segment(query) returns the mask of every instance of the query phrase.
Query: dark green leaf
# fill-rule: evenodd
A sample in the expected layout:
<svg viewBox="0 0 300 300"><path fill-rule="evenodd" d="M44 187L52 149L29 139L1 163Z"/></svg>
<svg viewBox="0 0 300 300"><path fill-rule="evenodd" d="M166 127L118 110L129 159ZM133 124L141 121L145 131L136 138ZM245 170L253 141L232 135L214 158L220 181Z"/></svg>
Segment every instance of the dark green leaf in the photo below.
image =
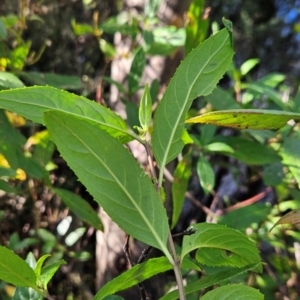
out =
<svg viewBox="0 0 300 300"><path fill-rule="evenodd" d="M191 156L188 152L178 164L174 172L174 179L172 185L172 194L173 208L172 223L171 227L174 228L175 224L176 225L180 215L184 201L185 197L185 194L187 190L188 184L191 174Z"/></svg>
<svg viewBox="0 0 300 300"><path fill-rule="evenodd" d="M253 264L240 268L236 268L220 272L216 274L208 276L206 276L192 283L188 284L185 288L185 294L188 295L195 292L208 287L228 281L233 278L246 272L257 268L259 264ZM161 298L159 299L162 300L177 300L178 298L178 291L176 290L167 294Z"/></svg>
<svg viewBox="0 0 300 300"><path fill-rule="evenodd" d="M219 87L216 87L211 94L208 95L203 98L214 107L214 109L218 110L232 109L236 109L240 108L240 106L227 90L226 91Z"/></svg>
<svg viewBox="0 0 300 300"><path fill-rule="evenodd" d="M55 110L64 112L70 115L79 116L83 118L95 126L104 130L112 136L121 140L125 143L132 139L128 130L126 123L115 113L104 107L83 97L50 87L29 87L31 88L15 89L7 91L0 91L0 107L17 113L35 122L43 124L44 123L43 116L44 112L50 110Z"/></svg>
<svg viewBox="0 0 300 300"><path fill-rule="evenodd" d="M67 190L55 188L56 189L53 189L55 192L70 209L74 214L82 220L88 223L98 230L103 230L103 225L97 213L86 200L83 199L79 196Z"/></svg>
<svg viewBox="0 0 300 300"><path fill-rule="evenodd" d="M139 88L139 85L146 61L145 53L142 47L140 47L135 53L130 70L128 77L128 90L130 95L134 94Z"/></svg>
<svg viewBox="0 0 300 300"><path fill-rule="evenodd" d="M41 275L38 279L39 283L39 285L45 289L46 289L47 285L54 275L61 265L65 264L67 263L63 260L60 260L56 262L48 265L42 268Z"/></svg>
<svg viewBox="0 0 300 300"><path fill-rule="evenodd" d="M5 25L3 21L0 19L0 39L6 39L7 34L7 30Z"/></svg>
<svg viewBox="0 0 300 300"><path fill-rule="evenodd" d="M19 75L32 85L49 85L55 87L55 88L71 90L78 90L83 88L83 85L81 79L77 76L73 76L61 75L53 73L28 72L20 72Z"/></svg>
<svg viewBox="0 0 300 300"><path fill-rule="evenodd" d="M184 120L193 100L200 95L209 95L230 64L233 54L228 33L226 28L208 39L191 52L181 64L175 74L167 88L158 108L155 115L154 121L153 140L153 148L156 159L162 170L165 165L179 154L184 145L181 138L184 128Z"/></svg>
<svg viewBox="0 0 300 300"><path fill-rule="evenodd" d="M293 175L298 184L299 188L300 186L300 159L299 155L300 143L300 134L298 134L294 132L292 136L288 137L284 140L283 144L280 150L280 154L282 155L284 164L287 165L290 171Z"/></svg>
<svg viewBox="0 0 300 300"><path fill-rule="evenodd" d="M95 199L115 222L129 234L145 243L161 249L167 255L169 255L166 245L168 232L168 223L165 210L153 185L150 179L139 166L131 154L116 140L112 138L105 132L97 128L88 122L81 118L64 113L55 111L45 112L45 121L50 133L60 152L77 175L80 180Z"/></svg>
<svg viewBox="0 0 300 300"><path fill-rule="evenodd" d="M214 138L214 144L220 143L220 142L228 145L228 150L224 147L220 148L222 153L236 158L247 164L254 165L262 165L279 162L281 158L273 149L266 146L253 141L244 139L239 137L232 137L218 136ZM220 152L215 150L211 147L209 151Z"/></svg>

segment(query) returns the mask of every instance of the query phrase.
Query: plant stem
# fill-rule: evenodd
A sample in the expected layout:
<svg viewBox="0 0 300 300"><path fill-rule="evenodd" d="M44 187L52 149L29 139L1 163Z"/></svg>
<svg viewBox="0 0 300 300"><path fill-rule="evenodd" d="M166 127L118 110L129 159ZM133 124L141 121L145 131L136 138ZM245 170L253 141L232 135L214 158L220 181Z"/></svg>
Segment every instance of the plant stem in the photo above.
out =
<svg viewBox="0 0 300 300"><path fill-rule="evenodd" d="M179 299L182 300L186 300L184 288L183 284L183 280L180 265L180 261L177 255L171 233L170 229L169 231L168 238L168 243L174 262L173 267L177 284L178 288Z"/></svg>

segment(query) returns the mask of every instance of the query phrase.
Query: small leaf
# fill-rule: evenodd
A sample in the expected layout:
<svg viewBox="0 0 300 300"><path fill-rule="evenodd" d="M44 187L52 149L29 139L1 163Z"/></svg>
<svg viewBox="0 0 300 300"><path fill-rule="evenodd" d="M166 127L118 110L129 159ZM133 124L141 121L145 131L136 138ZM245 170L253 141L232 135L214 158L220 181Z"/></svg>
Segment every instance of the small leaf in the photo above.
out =
<svg viewBox="0 0 300 300"><path fill-rule="evenodd" d="M79 196L67 190L62 189L54 188L55 193L60 197L65 204L67 206L68 206L73 213L82 220L93 226L95 229L104 231L103 230L103 225L97 213L96 212L87 201L83 199Z"/></svg>
<svg viewBox="0 0 300 300"><path fill-rule="evenodd" d="M33 270L27 263L18 256L8 249L6 247L0 246L0 279L7 282L17 286L24 287L31 287L36 289L36 275Z"/></svg>
<svg viewBox="0 0 300 300"><path fill-rule="evenodd" d="M185 294L188 295L190 294L220 283L226 282L235 277L245 273L248 271L258 268L258 264L253 264L240 268L236 268L220 272L216 274L212 275L206 276L192 283L188 284L185 288ZM175 290L171 292L159 299L161 300L177 300L178 298L178 292L179 291Z"/></svg>
<svg viewBox="0 0 300 300"><path fill-rule="evenodd" d="M262 300L264 299L264 295L259 292L259 290L247 286L234 284L235 285L231 285L223 286L206 293L202 298L201 296L201 300L221 300L219 299L226 300L241 300L245 299L250 300Z"/></svg>
<svg viewBox="0 0 300 300"><path fill-rule="evenodd" d="M23 82L19 80L16 76L11 73L7 72L4 72L0 71L0 89L7 88L17 88L24 87L24 86ZM1 23L1 19L0 21Z"/></svg>
<svg viewBox="0 0 300 300"><path fill-rule="evenodd" d="M80 116L95 126L104 130L112 136L119 139L124 143L132 140L126 124L122 118L113 112L106 108L81 96L79 96L60 90L50 87L29 87L31 88L16 89L4 91L0 91L0 107L17 113L35 122L44 124L43 115L45 111L52 110L62 111L70 115Z"/></svg>
<svg viewBox="0 0 300 300"><path fill-rule="evenodd" d="M198 160L197 167L197 171L199 178L201 186L206 194L210 193L214 187L215 183L215 176L214 171L207 159L202 155L200 155Z"/></svg>
<svg viewBox="0 0 300 300"><path fill-rule="evenodd" d="M300 187L300 159L299 155L300 143L300 134L299 134L295 132L290 136L286 138L285 138L282 146L280 150L280 154L282 155L283 159L283 163L288 166L288 167L298 184L299 189Z"/></svg>
<svg viewBox="0 0 300 300"><path fill-rule="evenodd" d="M282 224L289 224L293 225L298 224L300 223L300 209L295 209L297 210L290 211L290 212L286 214L277 221L269 231L270 232L275 227Z"/></svg>
<svg viewBox="0 0 300 300"><path fill-rule="evenodd" d="M241 129L278 129L286 125L287 122L292 119L296 120L300 120L300 114L283 111L269 110L245 109L236 109L232 110L218 111L206 113L196 117L187 120L186 123L201 123L214 124L219 126L223 126Z"/></svg>
<svg viewBox="0 0 300 300"><path fill-rule="evenodd" d="M168 223L165 210L153 185L149 177L145 176L144 172L129 152L123 145L103 131L81 118L57 111L50 111L45 113L45 121L50 133L60 152L67 162L90 193L116 223L129 234L145 243L162 250L172 260L166 246L168 231Z"/></svg>
<svg viewBox="0 0 300 300"><path fill-rule="evenodd" d="M194 99L202 95L208 95L214 88L227 69L232 59L233 53L230 43L230 38L225 28L205 41L192 51L181 64L170 82L158 107L155 115L152 141L154 154L161 170L163 170L164 166L178 155L182 149L184 145L181 139L182 133L184 129L184 119Z"/></svg>
<svg viewBox="0 0 300 300"><path fill-rule="evenodd" d="M152 101L150 93L148 86L148 84L146 84L145 87L144 92L141 99L139 110L139 118L140 124L143 129L145 132L149 130L148 129L151 123L152 111Z"/></svg>
<svg viewBox="0 0 300 300"><path fill-rule="evenodd" d="M135 93L139 88L139 83L145 66L146 60L145 53L142 47L140 47L136 52L133 59L130 71L128 77L128 86L129 94L131 95Z"/></svg>
<svg viewBox="0 0 300 300"><path fill-rule="evenodd" d="M258 64L260 60L255 58L251 58L253 59L250 59L243 63L240 68L241 74L243 76L244 76L249 72Z"/></svg>
<svg viewBox="0 0 300 300"><path fill-rule="evenodd" d="M92 300L98 300L107 299L104 297L129 288L155 275L172 269L172 266L165 256L157 258L150 259L145 262L136 265L130 269L120 275L109 282L102 288L100 290ZM187 268L191 266L189 261L184 260L182 264L182 268Z"/></svg>
<svg viewBox="0 0 300 300"><path fill-rule="evenodd" d="M2 40L6 39L7 35L7 30L5 25L3 21L0 19L0 40Z"/></svg>
<svg viewBox="0 0 300 300"><path fill-rule="evenodd" d="M211 266L230 266L239 268L251 264L255 264L260 262L260 257L255 244L239 231L221 225L215 224L202 223L193 225L193 228L197 229L196 233L190 236L185 236L183 240L181 259L183 259L186 254L196 249L198 249L196 253L196 259L201 263Z"/></svg>
<svg viewBox="0 0 300 300"><path fill-rule="evenodd" d="M101 39L100 38L99 45L99 46L101 50L106 57L108 59L112 59L114 58L116 54L116 50L113 45L106 41L107 40Z"/></svg>
<svg viewBox="0 0 300 300"><path fill-rule="evenodd" d="M42 268L42 269L41 275L39 279L39 284L46 289L47 285L54 275L61 265L66 264L67 263L63 260L60 260L56 262L46 266Z"/></svg>
<svg viewBox="0 0 300 300"><path fill-rule="evenodd" d="M36 274L37 278L39 278L40 277L43 264L47 258L48 258L52 255L48 254L47 254L43 255L43 256L39 258L38 262L37 262L34 270Z"/></svg>
<svg viewBox="0 0 300 300"><path fill-rule="evenodd" d="M171 228L174 228L177 223L178 220L181 212L185 197L185 194L187 190L188 184L191 174L191 156L188 152L178 164L174 172L174 179L172 185L172 195L173 207L172 224Z"/></svg>

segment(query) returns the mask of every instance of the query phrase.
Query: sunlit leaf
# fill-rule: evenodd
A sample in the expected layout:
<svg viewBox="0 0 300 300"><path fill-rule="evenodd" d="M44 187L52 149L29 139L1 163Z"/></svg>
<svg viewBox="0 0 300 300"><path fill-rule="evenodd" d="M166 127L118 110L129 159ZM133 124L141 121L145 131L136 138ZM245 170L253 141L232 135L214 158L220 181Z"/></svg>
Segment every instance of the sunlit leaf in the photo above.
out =
<svg viewBox="0 0 300 300"><path fill-rule="evenodd" d="M186 120L186 123L201 123L214 124L219 126L223 126L241 129L278 129L286 125L287 122L292 119L296 120L300 120L300 113L295 113L283 111L269 110L245 109L238 109L234 110L218 111L206 113L196 117Z"/></svg>
<svg viewBox="0 0 300 300"><path fill-rule="evenodd" d="M139 119L141 127L146 131L147 131L151 123L152 111L152 101L148 85L147 83L145 86L144 92L141 99L139 109Z"/></svg>
<svg viewBox="0 0 300 300"><path fill-rule="evenodd" d="M4 72L0 71L0 89L7 88L19 88L24 86L23 82L21 80L11 73L7 72Z"/></svg>
<svg viewBox="0 0 300 300"><path fill-rule="evenodd" d="M198 174L201 186L206 194L207 194L212 191L213 187L214 189L215 181L215 176L214 171L212 167L206 158L202 155L200 155L198 159L197 166L197 174Z"/></svg>

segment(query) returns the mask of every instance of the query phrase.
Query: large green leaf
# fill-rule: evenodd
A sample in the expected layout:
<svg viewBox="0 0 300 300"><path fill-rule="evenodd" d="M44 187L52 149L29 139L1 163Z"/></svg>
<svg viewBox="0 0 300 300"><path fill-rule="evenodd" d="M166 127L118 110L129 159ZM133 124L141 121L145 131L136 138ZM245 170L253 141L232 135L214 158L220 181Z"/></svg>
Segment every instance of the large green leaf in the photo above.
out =
<svg viewBox="0 0 300 300"><path fill-rule="evenodd" d="M181 260L185 257L185 255L194 250L198 249L196 253L196 259L202 263L211 266L231 266L240 268L250 264L260 263L260 257L256 245L240 232L222 225L214 224L202 223L193 225L193 228L197 229L196 233L190 236L185 236L183 240Z"/></svg>
<svg viewBox="0 0 300 300"><path fill-rule="evenodd" d="M98 104L83 97L50 87L32 87L28 88L23 88L4 91L0 91L0 107L17 113L35 122L44 124L43 115L46 110L55 110L64 112L70 115L79 116L83 118L95 126L104 130L112 136L120 139L123 143L132 140L126 124L122 118L110 110Z"/></svg>
<svg viewBox="0 0 300 300"><path fill-rule="evenodd" d="M36 276L32 268L23 260L18 256L8 249L6 247L0 246L0 279L17 286L24 287L31 287L37 290L36 283Z"/></svg>
<svg viewBox="0 0 300 300"><path fill-rule="evenodd" d="M278 129L286 125L287 122L292 119L296 120L300 120L300 114L291 112L271 110L245 109L236 109L232 110L217 111L206 113L196 117L187 120L186 123L199 123L214 124L219 126L223 126L242 129Z"/></svg>
<svg viewBox="0 0 300 300"><path fill-rule="evenodd" d="M223 29L205 41L189 54L186 59L182 62L168 86L155 115L154 121L153 142L153 149L155 157L162 170L165 165L179 154L184 145L181 138L184 128L184 120L193 100L197 97L203 95L208 95L214 88L227 69L231 61L233 55L233 51L230 44L230 37L227 30Z"/></svg>
<svg viewBox="0 0 300 300"><path fill-rule="evenodd" d="M64 113L55 111L50 111L45 113L45 122L53 139L62 155L84 185L91 194L117 224L129 234L145 243L160 249L172 260L166 246L168 231L168 223L165 210L153 185L150 179L143 171L129 152L123 145L103 131L81 118Z"/></svg>
<svg viewBox="0 0 300 300"><path fill-rule="evenodd" d="M188 295L195 292L199 291L202 289L231 280L233 278L246 272L254 269L258 267L257 263L252 265L250 265L240 268L236 268L219 272L219 273L212 275L206 276L192 283L188 284L185 288L185 294ZM175 290L171 292L159 299L161 300L177 300L178 298L178 292L179 291Z"/></svg>
<svg viewBox="0 0 300 300"><path fill-rule="evenodd" d="M221 300L219 299L226 300L245 300L243 299L252 300L263 300L264 298L263 294L261 294L258 290L251 287L235 284L237 285L229 285L220 287L214 290L207 293L200 299L205 300Z"/></svg>
<svg viewBox="0 0 300 300"><path fill-rule="evenodd" d="M172 269L173 268L169 261L168 261L166 257L160 257L158 258L150 259L143 263L136 265L127 271L112 280L105 285L96 295L92 300L103 300L107 296L115 293L129 288L155 275ZM181 267L191 270L191 265L188 260L184 260Z"/></svg>

